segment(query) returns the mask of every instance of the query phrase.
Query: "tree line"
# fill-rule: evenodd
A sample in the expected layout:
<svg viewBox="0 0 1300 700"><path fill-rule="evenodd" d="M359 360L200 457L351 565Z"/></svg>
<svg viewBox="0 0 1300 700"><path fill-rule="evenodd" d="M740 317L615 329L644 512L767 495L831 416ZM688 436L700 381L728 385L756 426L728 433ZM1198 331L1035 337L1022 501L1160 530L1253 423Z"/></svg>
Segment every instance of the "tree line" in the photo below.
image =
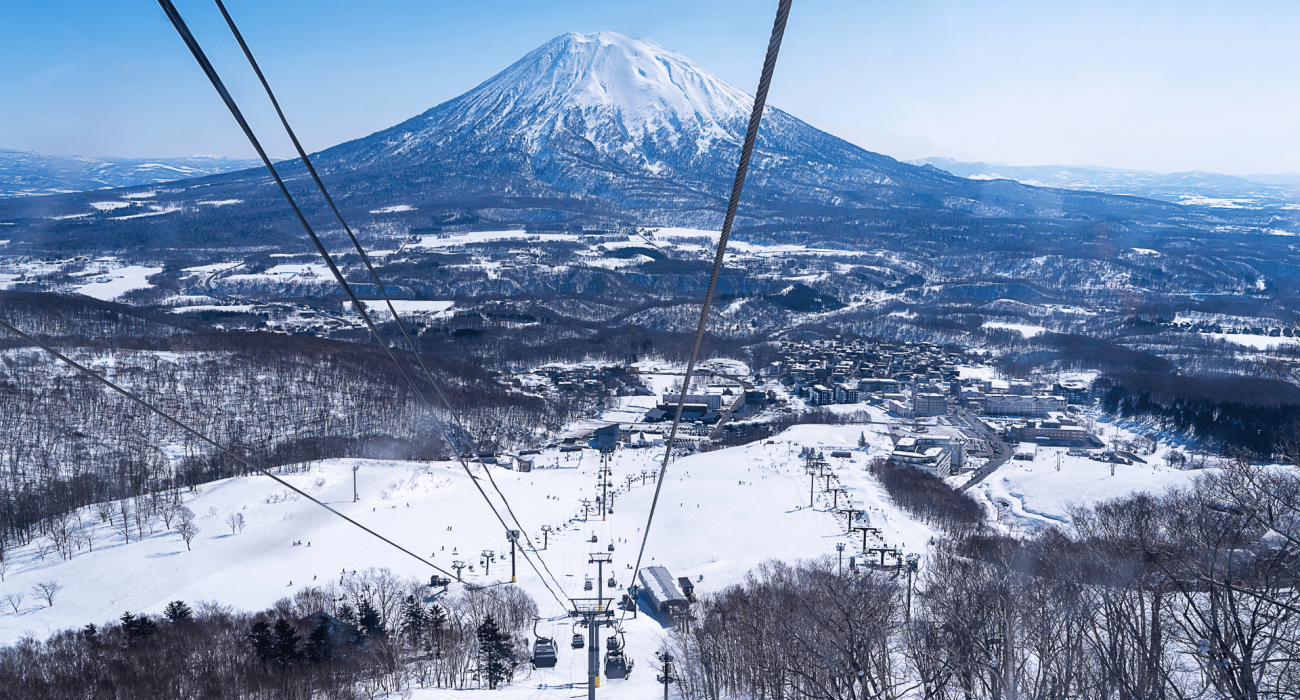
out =
<svg viewBox="0 0 1300 700"><path fill-rule="evenodd" d="M263 698L350 700L426 688L488 688L511 682L529 658L526 632L537 612L535 602L515 586L447 592L373 568L359 574L342 574L338 584L307 588L259 613L242 613L217 603L172 601L158 617L125 611L117 621L59 632L43 641L30 638L0 650L0 684L6 697L15 700L145 697Z"/></svg>
<svg viewBox="0 0 1300 700"><path fill-rule="evenodd" d="M1300 480L1294 472L1260 467L1239 460L1208 472L1191 487L1158 495L1139 493L1073 511L1073 527L1045 529L1020 539L978 530L936 543L913 581L905 573L874 570L840 573L833 558L796 564L769 562L750 572L742 583L704 595L671 636L682 696L691 700L728 698L855 700L866 698L945 700L1091 698L1096 700L1219 698L1246 700L1300 698Z"/></svg>

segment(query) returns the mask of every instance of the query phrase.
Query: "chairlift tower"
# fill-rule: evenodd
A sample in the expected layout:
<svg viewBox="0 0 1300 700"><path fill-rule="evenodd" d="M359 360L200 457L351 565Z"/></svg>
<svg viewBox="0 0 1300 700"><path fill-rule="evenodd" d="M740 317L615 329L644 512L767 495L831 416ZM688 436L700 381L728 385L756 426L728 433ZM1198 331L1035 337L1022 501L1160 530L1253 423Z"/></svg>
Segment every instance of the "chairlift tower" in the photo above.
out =
<svg viewBox="0 0 1300 700"><path fill-rule="evenodd" d="M452 568L456 570L457 574L457 581L462 583L462 570L467 567L467 563L462 560L454 560L452 563Z"/></svg>
<svg viewBox="0 0 1300 700"><path fill-rule="evenodd" d="M481 555L483 560L484 570L484 576L490 576L490 564L495 558L495 550L483 549Z"/></svg>
<svg viewBox="0 0 1300 700"><path fill-rule="evenodd" d="M668 689L670 684L681 679L672 675L671 665L673 658L669 652L656 652L656 657L663 665L663 671L661 675L656 676L656 680L664 685L664 700L668 700Z"/></svg>
<svg viewBox="0 0 1300 700"><path fill-rule="evenodd" d="M511 529L506 532L511 546L511 583L517 583L516 570L516 546L520 531Z"/></svg>
<svg viewBox="0 0 1300 700"><path fill-rule="evenodd" d="M914 578L919 569L920 554L915 553L910 553L905 556L903 567L908 579L906 604L905 613L905 621L910 623L912 593Z"/></svg>
<svg viewBox="0 0 1300 700"><path fill-rule="evenodd" d="M575 607L570 612L570 616L579 621L581 625L586 626L589 632L588 647L588 700L595 700L595 690L599 684L600 657L599 630L600 625L613 625L613 607L605 608L602 591L598 599L584 598L572 599Z"/></svg>
<svg viewBox="0 0 1300 700"><path fill-rule="evenodd" d="M543 549L546 550L548 549L548 537L549 533L553 528L549 525L542 525L541 528L543 535L544 545Z"/></svg>
<svg viewBox="0 0 1300 700"><path fill-rule="evenodd" d="M351 469L353 474L354 488L354 497L353 502L355 503L359 500L357 486L357 473L359 469L359 465L354 464Z"/></svg>

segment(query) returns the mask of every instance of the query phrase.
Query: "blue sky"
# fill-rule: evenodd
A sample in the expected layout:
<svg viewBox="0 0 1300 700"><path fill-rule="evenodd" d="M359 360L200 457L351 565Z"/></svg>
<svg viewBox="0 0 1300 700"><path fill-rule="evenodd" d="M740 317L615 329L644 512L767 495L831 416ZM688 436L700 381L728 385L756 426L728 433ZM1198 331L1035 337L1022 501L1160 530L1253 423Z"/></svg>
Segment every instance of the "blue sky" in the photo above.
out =
<svg viewBox="0 0 1300 700"><path fill-rule="evenodd" d="M985 2L796 0L770 103L863 146L901 159L932 155L1020 164L1093 164L1163 171L1206 170L1239 174L1300 171L1300 60L1300 2ZM776 2L701 0L518 2L227 0L228 5L262 63L306 146L315 150L382 129L472 88L543 42L566 31L614 31L655 40L752 93ZM0 147L64 154L164 157L204 153L251 157L251 151L158 7L152 0L7 0L0 4ZM211 1L175 0L276 155L292 150L274 136L272 118Z"/></svg>

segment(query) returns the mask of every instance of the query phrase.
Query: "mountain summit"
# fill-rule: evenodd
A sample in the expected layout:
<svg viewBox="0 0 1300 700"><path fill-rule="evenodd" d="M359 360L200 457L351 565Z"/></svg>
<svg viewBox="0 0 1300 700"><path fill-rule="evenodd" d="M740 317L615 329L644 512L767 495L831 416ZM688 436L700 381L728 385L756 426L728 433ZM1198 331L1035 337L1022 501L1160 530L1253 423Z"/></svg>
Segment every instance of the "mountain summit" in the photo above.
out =
<svg viewBox="0 0 1300 700"><path fill-rule="evenodd" d="M716 144L739 145L753 98L702 69L683 56L647 39L633 39L614 32L585 35L570 33L555 38L464 95L359 143L377 158L392 157L407 158L434 157L449 143L471 144L485 152L515 150L532 156L550 151L579 153L613 161L620 167L656 174L663 172L664 159L687 162L712 152Z"/></svg>
<svg viewBox="0 0 1300 700"><path fill-rule="evenodd" d="M388 129L322 151L312 157L346 214L358 225L396 233L466 225L609 229L637 225L719 226L726 204L753 98L684 57L652 41L606 32L557 36L470 91ZM1171 204L1085 192L1039 188L1007 180L972 181L928 165L911 165L859 148L769 106L765 111L738 221L740 235L788 235L790 231L813 232L821 239L868 245L903 236L985 245L994 235L1016 240L1116 216L1140 225L1184 217L1188 209ZM61 245L107 245L111 242L221 245L280 244L294 227L279 194L259 169L190 180L150 193L150 208L143 217L114 214L114 205L91 206L90 195L37 198L26 203L0 203L0 219L24 222L10 232L18 240L58 240ZM276 166L292 182L302 182L302 165L289 160ZM302 205L311 214L325 213L317 195L304 191ZM222 201L220 215L201 202ZM28 226L38 227L39 238L24 235Z"/></svg>

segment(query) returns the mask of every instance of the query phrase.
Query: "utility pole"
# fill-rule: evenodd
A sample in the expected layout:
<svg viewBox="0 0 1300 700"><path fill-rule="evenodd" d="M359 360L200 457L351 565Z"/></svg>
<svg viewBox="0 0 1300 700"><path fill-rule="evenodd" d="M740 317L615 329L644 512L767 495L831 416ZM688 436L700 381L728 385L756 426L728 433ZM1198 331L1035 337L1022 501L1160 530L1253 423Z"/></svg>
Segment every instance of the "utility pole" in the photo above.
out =
<svg viewBox="0 0 1300 700"><path fill-rule="evenodd" d="M357 488L357 473L359 469L359 465L352 465L352 471L354 479L354 503L359 500Z"/></svg>
<svg viewBox="0 0 1300 700"><path fill-rule="evenodd" d="M490 563L495 557L495 551L486 549L483 550L481 555L484 563L484 576L490 576Z"/></svg>
<svg viewBox="0 0 1300 700"><path fill-rule="evenodd" d="M517 540L520 534L520 530L508 530L508 537L511 547L511 583L517 583L516 570L516 546Z"/></svg>
<svg viewBox="0 0 1300 700"><path fill-rule="evenodd" d="M679 678L672 676L671 665L673 658L669 652L665 651L656 653L657 659L663 663L663 670L662 675L657 675L656 680L664 685L664 700L668 700L668 688L670 684L679 680Z"/></svg>
<svg viewBox="0 0 1300 700"><path fill-rule="evenodd" d="M457 581L460 582L462 581L462 571L467 565L464 561L460 560L454 560L452 564L452 568L456 570L457 574Z"/></svg>
<svg viewBox="0 0 1300 700"><path fill-rule="evenodd" d="M544 550L548 550L548 535L552 528L548 525L541 526L544 540Z"/></svg>

